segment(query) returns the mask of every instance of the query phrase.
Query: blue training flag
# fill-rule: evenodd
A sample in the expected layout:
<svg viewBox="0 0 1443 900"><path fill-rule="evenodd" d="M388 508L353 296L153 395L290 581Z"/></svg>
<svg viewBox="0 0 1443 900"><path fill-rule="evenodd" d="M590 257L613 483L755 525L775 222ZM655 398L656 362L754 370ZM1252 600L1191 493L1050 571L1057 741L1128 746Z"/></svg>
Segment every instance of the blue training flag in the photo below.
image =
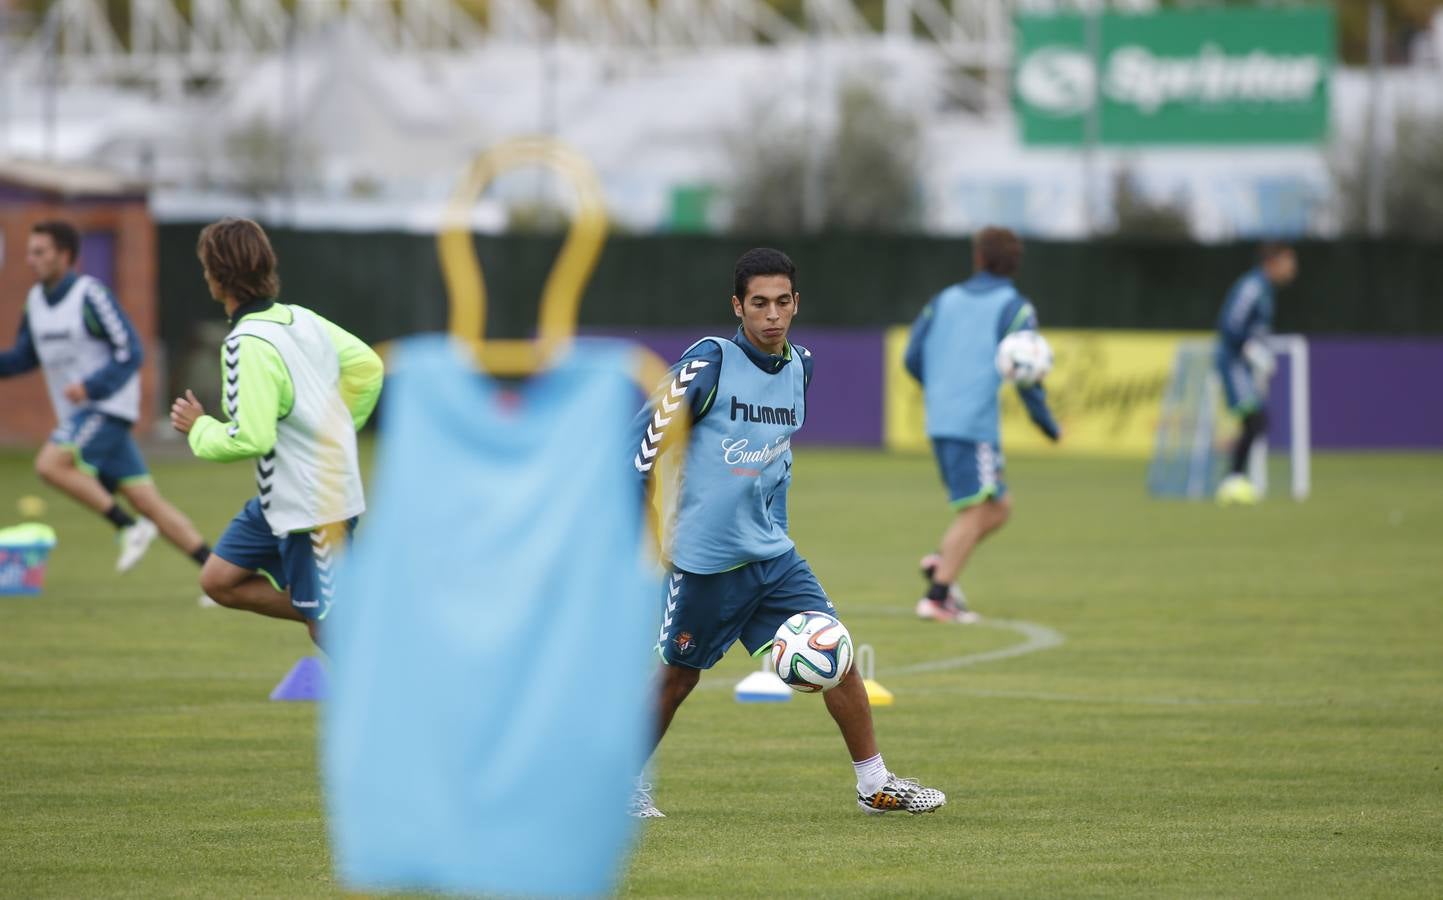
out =
<svg viewBox="0 0 1443 900"><path fill-rule="evenodd" d="M654 717L649 685L658 578L643 546L642 491L632 466L628 427L643 394L632 380L636 351L614 342L578 341L557 365L526 381L502 382L477 371L464 347L447 338L427 336L398 343L385 395L372 507L344 563L325 637L332 656L331 696L323 711L323 766L336 868L347 887L542 894L604 894L614 886L634 833L627 800L649 749Z"/></svg>

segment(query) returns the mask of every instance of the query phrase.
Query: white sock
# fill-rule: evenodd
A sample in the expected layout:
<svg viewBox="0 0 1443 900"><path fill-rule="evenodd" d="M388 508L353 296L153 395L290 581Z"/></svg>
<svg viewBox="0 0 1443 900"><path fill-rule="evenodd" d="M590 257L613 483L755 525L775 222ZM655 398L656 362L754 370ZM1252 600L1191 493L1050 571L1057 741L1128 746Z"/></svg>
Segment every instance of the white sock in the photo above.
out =
<svg viewBox="0 0 1443 900"><path fill-rule="evenodd" d="M857 789L859 794L870 795L880 790L887 780L889 773L880 753L870 758L862 761L855 761L853 764L857 779Z"/></svg>

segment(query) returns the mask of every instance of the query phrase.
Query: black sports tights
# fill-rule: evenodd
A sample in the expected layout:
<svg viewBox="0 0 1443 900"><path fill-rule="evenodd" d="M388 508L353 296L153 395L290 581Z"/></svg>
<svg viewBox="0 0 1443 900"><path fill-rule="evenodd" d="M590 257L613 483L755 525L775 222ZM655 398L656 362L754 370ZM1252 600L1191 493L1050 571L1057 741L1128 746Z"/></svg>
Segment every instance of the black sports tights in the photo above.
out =
<svg viewBox="0 0 1443 900"><path fill-rule="evenodd" d="M1267 416L1263 410L1259 409L1247 414L1242 421L1242 431L1233 449L1231 464L1231 472L1235 474L1243 474L1247 467L1248 458L1254 441L1258 436L1265 433L1267 428Z"/></svg>

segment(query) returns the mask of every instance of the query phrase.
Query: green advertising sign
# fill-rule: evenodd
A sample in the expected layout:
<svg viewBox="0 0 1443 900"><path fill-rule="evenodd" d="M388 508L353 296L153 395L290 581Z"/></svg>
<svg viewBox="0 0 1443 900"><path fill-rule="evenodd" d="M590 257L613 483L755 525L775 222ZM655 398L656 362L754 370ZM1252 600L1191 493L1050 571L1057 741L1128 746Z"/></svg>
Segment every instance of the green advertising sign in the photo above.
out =
<svg viewBox="0 0 1443 900"><path fill-rule="evenodd" d="M1329 80L1334 61L1335 32L1332 12L1321 8L1269 9L1220 9L1201 11L1175 11L1144 15L1102 14L1092 22L1080 15L1018 17L1013 95L1024 143L1031 145L1079 145L1087 140L1094 96L1101 99L1095 122L1097 141L1111 145L1178 144L1269 144L1318 142L1328 135Z"/></svg>

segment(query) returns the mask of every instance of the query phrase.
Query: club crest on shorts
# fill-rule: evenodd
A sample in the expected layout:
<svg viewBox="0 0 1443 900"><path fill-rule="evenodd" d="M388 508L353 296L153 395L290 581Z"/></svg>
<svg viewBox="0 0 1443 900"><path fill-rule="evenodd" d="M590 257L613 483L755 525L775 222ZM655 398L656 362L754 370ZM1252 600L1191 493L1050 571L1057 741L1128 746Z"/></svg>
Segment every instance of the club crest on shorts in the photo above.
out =
<svg viewBox="0 0 1443 900"><path fill-rule="evenodd" d="M691 651L696 645L693 636L688 632L683 632L673 639L679 655L685 655Z"/></svg>

